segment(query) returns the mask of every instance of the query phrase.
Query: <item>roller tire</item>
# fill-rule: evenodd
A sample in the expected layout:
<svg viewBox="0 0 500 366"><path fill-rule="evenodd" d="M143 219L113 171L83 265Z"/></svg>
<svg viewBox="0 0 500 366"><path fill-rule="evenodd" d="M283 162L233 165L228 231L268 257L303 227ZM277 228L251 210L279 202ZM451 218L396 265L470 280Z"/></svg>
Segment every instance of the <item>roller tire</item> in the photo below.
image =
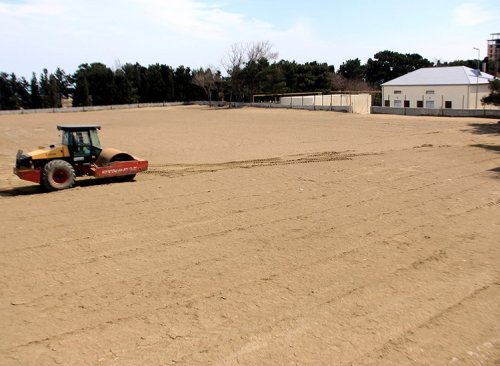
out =
<svg viewBox="0 0 500 366"><path fill-rule="evenodd" d="M76 177L75 171L73 167L66 161L57 159L47 162L44 167L41 181L41 185L48 191L56 191L70 188L74 185Z"/></svg>
<svg viewBox="0 0 500 366"><path fill-rule="evenodd" d="M117 176L109 178L112 183L116 183L127 182L133 181L136 175L137 174L129 174L131 175ZM131 161L135 159L130 155L126 153L120 153L111 158L111 162L120 161Z"/></svg>

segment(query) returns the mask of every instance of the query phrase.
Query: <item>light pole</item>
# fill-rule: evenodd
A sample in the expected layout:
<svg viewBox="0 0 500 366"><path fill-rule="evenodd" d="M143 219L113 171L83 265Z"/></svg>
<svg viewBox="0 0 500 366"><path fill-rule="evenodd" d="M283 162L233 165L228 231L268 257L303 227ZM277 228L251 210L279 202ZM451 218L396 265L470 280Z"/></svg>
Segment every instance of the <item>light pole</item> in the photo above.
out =
<svg viewBox="0 0 500 366"><path fill-rule="evenodd" d="M478 105L478 81L481 70L480 72L480 49L475 47L473 47L473 49L478 51L478 68L476 78L476 94L475 105L475 109L477 109Z"/></svg>

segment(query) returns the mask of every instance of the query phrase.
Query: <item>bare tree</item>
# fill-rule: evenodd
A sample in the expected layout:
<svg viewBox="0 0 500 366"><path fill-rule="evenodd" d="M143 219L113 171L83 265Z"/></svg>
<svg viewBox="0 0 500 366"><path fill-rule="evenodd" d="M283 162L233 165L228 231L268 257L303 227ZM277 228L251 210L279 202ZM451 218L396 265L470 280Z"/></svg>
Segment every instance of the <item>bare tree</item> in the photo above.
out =
<svg viewBox="0 0 500 366"><path fill-rule="evenodd" d="M375 91L375 89L366 82L364 80L348 79L340 74L338 73L330 73L330 87L332 91Z"/></svg>
<svg viewBox="0 0 500 366"><path fill-rule="evenodd" d="M245 57L246 55L245 46L240 43L232 44L222 59L221 63L229 76L236 70L241 69L246 61Z"/></svg>
<svg viewBox="0 0 500 366"><path fill-rule="evenodd" d="M236 43L231 45L222 59L221 63L226 72L229 76L230 98L230 104L233 100L233 95L239 93L240 87L240 83L239 76L244 65L246 61L246 54L244 45L240 43Z"/></svg>
<svg viewBox="0 0 500 366"><path fill-rule="evenodd" d="M247 43L245 47L246 51L246 62L257 62L263 58L267 59L268 61L272 61L276 60L278 56L278 52L273 50L273 45L268 41L261 41L255 42Z"/></svg>
<svg viewBox="0 0 500 366"><path fill-rule="evenodd" d="M330 73L330 81L331 87L330 85L331 90L339 91L346 90L348 80L343 76L339 74L335 73L331 72L333 73Z"/></svg>
<svg viewBox="0 0 500 366"><path fill-rule="evenodd" d="M260 42L238 43L232 44L222 59L221 64L230 78L229 84L230 88L230 104L233 100L233 96L242 99L242 87L241 72L248 63L253 62L257 62L261 59L264 58L270 61L277 59L278 53L273 50L273 45L268 41L258 41Z"/></svg>
<svg viewBox="0 0 500 366"><path fill-rule="evenodd" d="M212 92L215 88L217 84L221 79L220 75L220 71L216 70L213 66L210 66L205 69L201 68L193 73L192 83L200 87L204 90L207 95L209 102L209 106L212 107Z"/></svg>
<svg viewBox="0 0 500 366"><path fill-rule="evenodd" d="M256 62L263 58L267 59L269 61L273 61L277 59L279 53L273 49L274 46L268 41L258 41L260 42L237 43L232 44L221 61L221 64L229 75L236 69L240 69L247 63L252 61Z"/></svg>

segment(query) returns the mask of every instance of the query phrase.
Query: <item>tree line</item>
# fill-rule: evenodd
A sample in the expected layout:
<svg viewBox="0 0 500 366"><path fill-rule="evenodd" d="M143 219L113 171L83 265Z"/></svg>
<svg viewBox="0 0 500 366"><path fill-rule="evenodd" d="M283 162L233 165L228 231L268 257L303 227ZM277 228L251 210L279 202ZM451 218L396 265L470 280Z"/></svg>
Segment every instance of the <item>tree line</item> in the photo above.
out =
<svg viewBox="0 0 500 366"><path fill-rule="evenodd" d="M227 76L213 66L197 69L183 66L173 67L159 63L143 66L138 63L127 63L112 69L101 63L81 64L75 72L70 74L59 68L51 74L46 68L38 77L34 72L29 82L23 77L19 78L13 73L0 72L0 109L20 109L53 108L62 107L62 100L72 100L72 106L96 106L103 105L205 100L220 100L244 102L251 101L254 94L269 94L344 91L378 90L382 83L423 67L465 65L473 68L477 67L477 60L459 60L448 63L432 62L418 54L404 54L392 51L382 51L377 53L364 64L357 58L345 60L336 71L334 66L327 63L313 62L300 63L284 60L277 61L278 55L268 41L245 44L234 44L220 62Z"/></svg>

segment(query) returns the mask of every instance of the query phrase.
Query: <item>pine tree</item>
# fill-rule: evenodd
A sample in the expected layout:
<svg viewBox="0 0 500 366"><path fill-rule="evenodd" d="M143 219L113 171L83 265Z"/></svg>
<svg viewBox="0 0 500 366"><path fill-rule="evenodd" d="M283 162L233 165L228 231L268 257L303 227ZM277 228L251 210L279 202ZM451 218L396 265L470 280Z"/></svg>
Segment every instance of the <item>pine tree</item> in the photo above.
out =
<svg viewBox="0 0 500 366"><path fill-rule="evenodd" d="M73 101L72 105L75 107L80 106L88 106L92 104L91 99L89 94L89 90L88 83L85 70L81 65L79 70L76 72L74 77L76 81L75 90L73 97Z"/></svg>
<svg viewBox="0 0 500 366"><path fill-rule="evenodd" d="M482 99L482 102L486 104L490 104L498 106L500 106L500 79L495 79L491 81L489 86L490 88L490 94Z"/></svg>
<svg viewBox="0 0 500 366"><path fill-rule="evenodd" d="M59 92L58 83L57 79L56 78L53 74L50 74L49 79L49 84L48 101L49 107L53 108L57 108L61 107L61 96Z"/></svg>
<svg viewBox="0 0 500 366"><path fill-rule="evenodd" d="M31 108L37 109L42 107L42 100L40 92L40 90L37 78L35 73L33 73L32 76L30 84L30 90Z"/></svg>
<svg viewBox="0 0 500 366"><path fill-rule="evenodd" d="M43 68L43 72L40 76L40 91L42 103L42 108L48 108L50 107L49 98L50 91L49 80L48 70Z"/></svg>

